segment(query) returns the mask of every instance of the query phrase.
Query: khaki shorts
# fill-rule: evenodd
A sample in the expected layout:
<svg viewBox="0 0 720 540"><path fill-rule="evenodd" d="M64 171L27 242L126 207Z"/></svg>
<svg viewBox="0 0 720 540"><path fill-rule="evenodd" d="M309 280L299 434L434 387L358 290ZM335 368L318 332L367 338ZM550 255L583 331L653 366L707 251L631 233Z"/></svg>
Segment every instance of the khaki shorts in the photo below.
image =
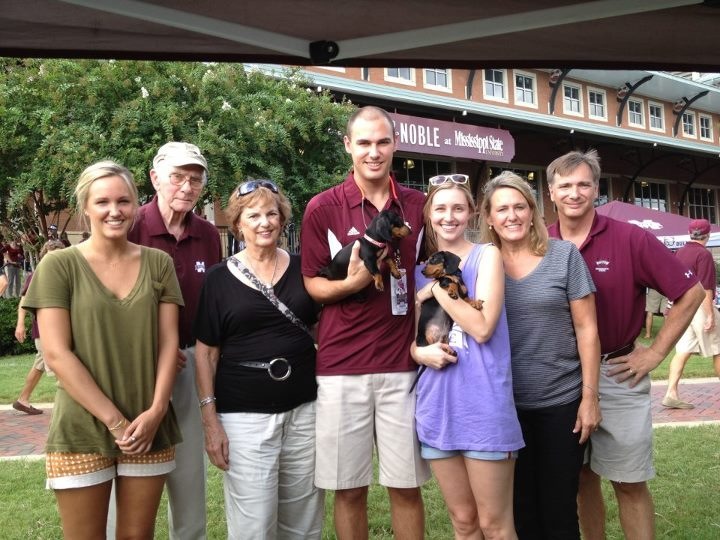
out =
<svg viewBox="0 0 720 540"><path fill-rule="evenodd" d="M45 372L47 376L55 377L55 373L49 368L47 366L44 360L43 352L41 347L41 343L40 339L35 339L34 341L36 349L35 359L33 364L33 368L41 372Z"/></svg>
<svg viewBox="0 0 720 540"><path fill-rule="evenodd" d="M415 393L409 393L416 372L402 372L361 375L318 376L318 396L316 404L316 460L315 483L318 488L338 490L369 486L373 481L373 447L375 442L378 451L380 485L393 488L414 488L420 486L430 478L429 465L420 457L420 448L415 429Z"/></svg>
<svg viewBox="0 0 720 540"><path fill-rule="evenodd" d="M613 366L604 362L600 367L599 393L601 398L600 405L602 420L597 431L593 432L590 439L590 457L589 462L592 470L599 475L612 481L632 483L642 482L652 479L655 475L652 459L652 425L650 392L651 384L649 375L633 388L629 388L628 382L619 383L605 374Z"/></svg>
<svg viewBox="0 0 720 540"><path fill-rule="evenodd" d="M706 320L706 316L704 311L701 306L696 312L690 324L676 344L676 351L680 353L695 353L699 352L702 356L708 357L712 357L720 354L720 314L717 309L713 307L713 314L715 322L715 328L710 332L704 331L704 325Z"/></svg>
<svg viewBox="0 0 720 540"><path fill-rule="evenodd" d="M88 487L106 482L118 476L144 477L165 475L175 469L175 447L139 455L123 455L116 457L109 457L93 453L82 453L48 452L46 456L46 488L51 489L66 489Z"/></svg>
<svg viewBox="0 0 720 540"><path fill-rule="evenodd" d="M653 289L648 289L646 297L646 307L645 311L654 314L663 314L667 307L667 298L657 291Z"/></svg>

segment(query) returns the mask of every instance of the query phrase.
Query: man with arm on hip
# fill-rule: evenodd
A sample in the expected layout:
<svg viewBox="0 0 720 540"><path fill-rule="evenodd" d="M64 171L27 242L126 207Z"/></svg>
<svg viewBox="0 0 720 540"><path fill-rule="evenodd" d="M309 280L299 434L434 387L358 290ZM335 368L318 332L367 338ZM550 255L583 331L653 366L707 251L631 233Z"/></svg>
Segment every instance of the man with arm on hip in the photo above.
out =
<svg viewBox="0 0 720 540"><path fill-rule="evenodd" d="M395 539L421 539L424 535L424 513L420 487L429 478L429 469L420 455L414 420L415 393L410 391L416 367L410 356L410 344L414 337L414 272L423 225L424 194L399 185L391 173L392 161L397 141L392 120L384 110L365 106L350 117L344 142L346 151L352 156L353 169L344 182L314 197L307 206L301 231L302 264L305 286L312 297L324 305L319 324L317 361L318 389L316 425L316 486L335 490L335 529L339 540L368 538L367 496L373 473L373 443L377 446L381 483L388 488ZM410 224L411 234L397 243L394 250L404 274L401 280L390 279L387 268L383 269L384 291L375 290L371 276L358 256L359 242L355 246L346 279L334 281L318 276L318 272L343 245L359 239L374 216L384 209L392 209Z"/></svg>
<svg viewBox="0 0 720 540"><path fill-rule="evenodd" d="M586 152L573 151L555 160L548 166L547 175L551 199L557 206L558 222L548 228L551 236L571 241L580 249L596 286L596 307L601 346L601 372L598 392L603 421L590 440L590 459L581 472L578 506L583 539L589 540L604 539L605 514L600 482L601 476L611 480L618 502L621 525L627 540L645 540L654 538L654 507L647 483L655 474L652 462L652 428L649 372L660 364L688 325L704 295L696 277L667 248L648 232L634 225L620 222L595 213L594 202L598 195L600 172L599 158L594 150ZM645 287L652 287L674 302L674 307L649 348L634 343L645 320Z"/></svg>
<svg viewBox="0 0 720 540"><path fill-rule="evenodd" d="M184 142L169 142L161 147L154 158L150 176L156 194L152 201L139 208L135 224L128 236L131 242L163 250L172 257L185 304L180 311L179 328L178 373L173 387L172 402L182 433L183 441L176 446L176 468L167 477L166 486L168 494L168 524L171 540L201 540L206 538L206 469L203 430L195 382L195 340L192 329L206 269L221 261L222 255L219 233L214 225L193 213L207 180L207 162L197 146Z"/></svg>

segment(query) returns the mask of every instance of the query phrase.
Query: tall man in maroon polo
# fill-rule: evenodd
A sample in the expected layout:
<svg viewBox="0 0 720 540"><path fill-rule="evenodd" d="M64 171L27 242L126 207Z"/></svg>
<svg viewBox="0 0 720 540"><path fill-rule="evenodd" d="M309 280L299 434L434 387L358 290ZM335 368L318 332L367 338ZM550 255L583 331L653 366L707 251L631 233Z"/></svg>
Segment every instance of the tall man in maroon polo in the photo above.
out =
<svg viewBox="0 0 720 540"><path fill-rule="evenodd" d="M169 533L172 540L198 540L206 538L206 471L203 428L198 403L195 382L195 338L192 330L200 293L206 270L221 260L222 254L219 233L214 225L193 213L207 180L207 162L197 146L184 142L169 142L161 147L154 158L150 176L156 194L152 201L139 208L134 228L129 233L129 241L165 251L172 257L185 304L180 312L179 325L180 349L178 353L178 372L173 389L172 402L184 439L176 448L176 468L167 478Z"/></svg>
<svg viewBox="0 0 720 540"><path fill-rule="evenodd" d="M654 507L646 481L655 476L652 461L652 423L650 411L650 381L648 373L662 362L689 323L704 295L696 277L680 263L672 253L650 233L636 226L614 220L596 213L593 204L598 195L600 172L599 158L593 149L585 153L574 151L554 160L548 167L547 176L551 198L557 207L559 221L548 229L551 236L571 241L580 249L596 285L596 306L601 348L601 374L598 392L603 421L590 439L590 460L581 473L578 505L583 538L587 540L604 539L605 512L600 485L600 476L611 480L618 501L621 525L628 540L654 539ZM645 287L654 288L674 302L674 306L650 348L634 344L644 324Z"/></svg>
<svg viewBox="0 0 720 540"><path fill-rule="evenodd" d="M391 173L392 160L397 141L392 121L386 112L373 106L357 110L348 123L344 146L353 159L353 169L344 182L314 197L307 206L302 225L302 270L306 287L313 298L324 305L319 324L317 363L318 390L316 424L316 486L335 490L335 529L339 539L368 539L367 495L373 474L373 442L377 446L380 466L380 483L387 487L390 498L393 530L396 538L421 539L424 535L424 513L419 486L429 478L429 469L420 456L414 421L415 394L410 392L416 367L410 356L410 345L414 335L414 272L423 225L422 207L425 199L422 193L400 186ZM318 276L318 272L342 246L361 238L368 224L382 209L390 209L402 216L412 229L411 235L401 240L396 249L404 276L401 280L391 279L386 267L383 271L384 291L376 291L371 276L358 256L359 243L355 243L346 280L331 281Z"/></svg>

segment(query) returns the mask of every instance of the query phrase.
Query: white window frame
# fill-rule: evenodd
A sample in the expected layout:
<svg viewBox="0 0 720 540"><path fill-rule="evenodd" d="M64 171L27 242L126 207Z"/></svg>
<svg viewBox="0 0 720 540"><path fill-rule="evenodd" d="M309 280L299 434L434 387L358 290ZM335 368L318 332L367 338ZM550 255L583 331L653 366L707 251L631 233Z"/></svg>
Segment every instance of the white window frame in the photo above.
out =
<svg viewBox="0 0 720 540"><path fill-rule="evenodd" d="M681 132L683 137L697 139L698 134L697 121L697 116L694 111L686 110L683 114L680 122L681 128ZM686 128L685 116L692 117L692 125L693 133L687 133Z"/></svg>
<svg viewBox="0 0 720 540"><path fill-rule="evenodd" d="M627 102L627 114L628 126L633 127L645 128L645 104L643 99L637 98L630 98ZM640 114L640 122L634 122L632 119L633 114ZM632 111L631 106L633 104L637 104L639 111Z"/></svg>
<svg viewBox="0 0 720 540"><path fill-rule="evenodd" d="M509 88L507 70L508 69L487 68L482 70L483 77L482 81L483 95L484 99L504 103L508 103L509 97ZM488 69L502 73L503 79L502 85L504 97L498 97L494 95L489 95L486 91L486 70ZM493 80L493 84L496 84Z"/></svg>
<svg viewBox="0 0 720 540"><path fill-rule="evenodd" d="M422 68L423 78L423 87L428 89L450 93L452 92L452 70L448 68ZM447 85L445 86L434 84L429 83L427 79L427 73L429 69L435 72L440 71L444 71L446 77Z"/></svg>
<svg viewBox="0 0 720 540"><path fill-rule="evenodd" d="M518 106L527 107L537 109L538 107L538 87L536 74L520 70L513 70L513 96L514 104ZM516 76L526 77L532 81L532 101L518 101L516 93L517 90L516 85ZM528 90L522 89L526 91Z"/></svg>
<svg viewBox="0 0 720 540"><path fill-rule="evenodd" d="M686 201L689 217L696 219L701 218L708 219L711 224L717 224L717 197L718 193L716 188L712 186L694 186L688 190L686 197ZM702 195L696 198L696 194L700 194L703 192L712 193L712 204L705 204L705 201L697 202L697 199L703 199Z"/></svg>
<svg viewBox="0 0 720 540"><path fill-rule="evenodd" d="M648 101L648 119L647 123L649 130L664 133L666 124L665 119L665 113L663 104L658 102ZM653 126L652 123L653 118L657 118L651 114L651 107L657 107L660 112L660 119L662 126L661 128Z"/></svg>
<svg viewBox="0 0 720 540"><path fill-rule="evenodd" d="M563 91L562 95L563 103L563 110L564 114L574 116L580 117L584 116L584 107L582 86L574 83L564 82L563 85ZM579 111L568 110L566 103L565 88L572 88L578 91L578 97L577 101L578 103Z"/></svg>
<svg viewBox="0 0 720 540"><path fill-rule="evenodd" d="M416 86L415 72L415 68L405 68L399 67L397 68L384 68L384 78L386 81L411 86ZM410 80L402 77L397 77L389 74L389 69L399 69L397 70L405 69L409 69Z"/></svg>
<svg viewBox="0 0 720 540"><path fill-rule="evenodd" d="M714 136L712 118L711 116L704 114L698 114L698 134L701 140L714 142ZM709 136L703 136L702 121L706 120L708 124Z"/></svg>
<svg viewBox="0 0 720 540"><path fill-rule="evenodd" d="M587 104L588 118L599 120L607 121L608 117L608 108L607 95L605 90L599 88L591 87L587 87ZM593 115L592 110L593 105L590 101L590 97L591 93L593 93L601 95L603 100L603 116Z"/></svg>

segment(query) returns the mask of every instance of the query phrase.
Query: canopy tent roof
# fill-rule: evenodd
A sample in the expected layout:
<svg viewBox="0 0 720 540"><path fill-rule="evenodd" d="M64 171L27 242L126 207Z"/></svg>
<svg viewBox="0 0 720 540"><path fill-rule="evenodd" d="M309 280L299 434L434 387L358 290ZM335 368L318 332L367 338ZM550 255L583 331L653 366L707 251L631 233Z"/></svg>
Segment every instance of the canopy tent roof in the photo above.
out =
<svg viewBox="0 0 720 540"><path fill-rule="evenodd" d="M647 230L656 236L670 248L675 249L683 246L689 239L688 229L692 219L679 215L639 206L619 201L613 201L596 208L597 213L610 217L617 220L633 224ZM711 238L706 247L713 247L720 246L720 226L711 224Z"/></svg>
<svg viewBox="0 0 720 540"><path fill-rule="evenodd" d="M3 0L0 16L0 55L22 57L67 57L261 62L300 65L330 63L349 66L504 67L646 69L716 71L720 46L720 0L603 0L581 3L564 0L510 0L502 2L483 0L396 0L381 2L369 0L336 1L324 0L216 0L205 2L189 0Z"/></svg>

